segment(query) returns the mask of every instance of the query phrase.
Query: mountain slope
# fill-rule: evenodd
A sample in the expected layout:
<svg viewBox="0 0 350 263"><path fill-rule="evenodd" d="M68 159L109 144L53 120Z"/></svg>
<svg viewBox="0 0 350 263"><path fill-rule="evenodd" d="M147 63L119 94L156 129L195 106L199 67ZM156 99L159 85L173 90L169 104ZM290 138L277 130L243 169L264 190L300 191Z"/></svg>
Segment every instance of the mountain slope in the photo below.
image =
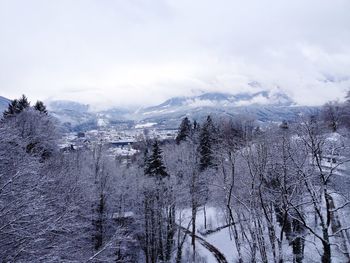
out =
<svg viewBox="0 0 350 263"><path fill-rule="evenodd" d="M204 119L208 115L219 117L244 115L262 122L279 122L283 120L292 120L303 114L309 114L317 110L317 107L308 107L296 105L290 97L278 89L273 91L262 91L254 93L245 93L233 94L214 92L208 93L204 93L198 96L186 97L176 97L169 99L158 105L140 109L134 112L128 110L115 108L98 112L94 112L90 111L89 105L80 104L76 102L60 101L52 102L48 104L51 114L58 118L69 130L79 130L94 129L101 126L106 126L117 125L121 123L128 123L139 122L140 124L147 123L157 123L158 127L176 128L185 116L198 120Z"/></svg>
<svg viewBox="0 0 350 263"><path fill-rule="evenodd" d="M154 113L157 111L162 113L185 107L193 108L202 107L234 107L245 106L260 105L283 106L291 106L295 103L285 94L280 91L275 92L263 91L260 92L252 93L241 93L233 95L232 94L215 92L209 93L205 93L198 96L186 97L178 97L172 98L159 105L151 107L146 108L142 110L142 114L146 115Z"/></svg>
<svg viewBox="0 0 350 263"><path fill-rule="evenodd" d="M256 106L260 105L279 106L290 106L295 105L293 101L285 94L281 92L274 92L263 91L255 93L241 93L233 95L225 93L205 93L198 96L188 97L178 97L172 98L159 105L151 107L146 108L139 112L144 115L148 115L155 114L158 112L163 114L167 112L172 112L180 110L184 108L184 107L189 108L208 107L225 108L245 106Z"/></svg>
<svg viewBox="0 0 350 263"><path fill-rule="evenodd" d="M4 97L0 96L0 110L1 114L5 109L7 109L8 106L11 101L11 100L8 99Z"/></svg>
<svg viewBox="0 0 350 263"><path fill-rule="evenodd" d="M75 131L88 130L95 129L102 126L107 126L116 124L123 123L129 119L127 116L129 113L129 111L123 109L113 108L108 110L97 112L91 111L89 105L76 102L73 101L59 100L48 102L48 108L52 116L56 117L67 130L71 131Z"/></svg>
<svg viewBox="0 0 350 263"><path fill-rule="evenodd" d="M157 122L158 124L174 126L184 117L188 116L194 119L202 119L208 115L221 116L232 116L243 115L252 117L262 122L288 120L295 119L298 115L315 110L314 108L297 106L289 96L279 90L274 91L262 91L254 93L241 93L237 94L219 93L205 93L198 96L188 97L178 97L172 98L159 105L138 110L136 118L145 122Z"/></svg>

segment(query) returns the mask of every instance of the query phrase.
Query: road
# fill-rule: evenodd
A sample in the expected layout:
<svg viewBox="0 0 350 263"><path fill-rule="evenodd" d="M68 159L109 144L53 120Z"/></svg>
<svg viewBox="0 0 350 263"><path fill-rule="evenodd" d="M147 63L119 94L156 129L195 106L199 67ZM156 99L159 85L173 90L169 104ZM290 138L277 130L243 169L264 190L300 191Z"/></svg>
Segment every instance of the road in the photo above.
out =
<svg viewBox="0 0 350 263"><path fill-rule="evenodd" d="M201 237L195 235L196 240L205 248L213 254L213 255L216 259L218 263L228 263L228 262L223 254L214 246ZM178 225L185 233L191 235L191 231L183 227Z"/></svg>

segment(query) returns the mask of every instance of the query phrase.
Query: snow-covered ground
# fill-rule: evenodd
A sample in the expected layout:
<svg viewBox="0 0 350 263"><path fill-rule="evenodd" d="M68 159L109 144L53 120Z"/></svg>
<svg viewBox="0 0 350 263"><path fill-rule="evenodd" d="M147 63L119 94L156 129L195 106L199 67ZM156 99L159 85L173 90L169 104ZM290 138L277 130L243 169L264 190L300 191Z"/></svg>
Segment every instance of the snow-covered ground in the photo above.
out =
<svg viewBox="0 0 350 263"><path fill-rule="evenodd" d="M228 227L221 230L215 233L205 236L201 235L205 230L204 210L202 206L197 213L197 218L196 222L197 228L196 235L201 237L214 246L224 255L228 262L234 263L237 258L237 254L234 242L231 238L231 234ZM219 208L213 207L206 207L207 230L210 229L215 229L226 224L225 219L225 215L223 211ZM205 248L198 242L197 248L199 248L197 252L202 256L206 258L208 263L217 262L215 258L211 252ZM186 228L191 220L191 209L186 209L181 212L182 214L182 221L181 225Z"/></svg>
<svg viewBox="0 0 350 263"><path fill-rule="evenodd" d="M226 258L227 262L236 263L238 258L237 250L229 227L224 228L214 233L203 235L205 231L204 224L204 209L200 208L197 214L197 218L196 223L197 227L196 231L196 235L202 238L218 249ZM317 239L310 235L308 235L305 245L305 253L304 262L312 263L316 263L320 262L322 251L322 245ZM223 226L227 224L225 220L225 213L220 208L212 207L206 207L207 223L207 230L214 230L221 226ZM197 242L196 252L209 263L213 263L218 262L210 251ZM283 246L284 262L293 262L292 249L287 240L284 238ZM191 209L184 209L181 213L181 226L187 228L191 220ZM339 263L343 262L343 257L334 248L332 262ZM349 224L344 221L344 215L346 216L350 214L344 211L340 214L343 224ZM249 253L248 249L243 246L243 255L248 255ZM188 249L192 249L187 241L186 248ZM341 202L340 197L336 197L337 201ZM268 238L266 232L266 241ZM177 223L180 224L180 219ZM177 217L179 218L179 213Z"/></svg>

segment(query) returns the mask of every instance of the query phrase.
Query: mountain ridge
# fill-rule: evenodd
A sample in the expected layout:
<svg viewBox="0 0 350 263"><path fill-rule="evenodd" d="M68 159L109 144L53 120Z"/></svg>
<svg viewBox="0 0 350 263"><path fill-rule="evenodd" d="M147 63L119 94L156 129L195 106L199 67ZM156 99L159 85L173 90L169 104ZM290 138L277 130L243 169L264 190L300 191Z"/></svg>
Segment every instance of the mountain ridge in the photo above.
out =
<svg viewBox="0 0 350 263"><path fill-rule="evenodd" d="M68 100L53 100L46 103L51 114L55 117L69 130L83 130L118 124L119 123L157 123L158 126L176 128L183 117L188 117L194 119L201 120L208 115L219 116L228 116L232 117L240 115L244 115L262 122L271 122L294 119L302 114L309 113L318 109L318 107L313 107L297 105L290 97L279 89L270 91L264 90L252 93L244 92L234 94L219 92L207 92L194 96L182 96L170 98L162 103L154 106L139 108L138 110L119 108L116 107L101 111L92 111L90 105Z"/></svg>
<svg viewBox="0 0 350 263"><path fill-rule="evenodd" d="M263 91L265 90L253 93L244 92L235 94L216 92L208 92L201 94L197 96L187 96L175 97L171 98L160 104L155 106L147 107L142 110L143 114L147 114L152 111L168 109L172 107L182 107L187 106L187 107L210 106L223 106L230 107L258 105L290 106L297 104L288 96L284 93L280 91L275 92L271 91Z"/></svg>

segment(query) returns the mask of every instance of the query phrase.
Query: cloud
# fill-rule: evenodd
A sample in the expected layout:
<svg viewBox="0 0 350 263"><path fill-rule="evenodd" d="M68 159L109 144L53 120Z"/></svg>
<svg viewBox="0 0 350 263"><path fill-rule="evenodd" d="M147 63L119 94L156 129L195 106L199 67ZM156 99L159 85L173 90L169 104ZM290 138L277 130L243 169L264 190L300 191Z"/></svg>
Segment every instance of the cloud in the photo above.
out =
<svg viewBox="0 0 350 263"><path fill-rule="evenodd" d="M255 91L262 88L249 86L249 82L258 81L264 90L279 86L301 104L319 104L331 99L341 98L350 86L350 17L348 13L350 2L346 0L302 0L288 1L266 0L217 0L160 0L148 1L144 0L110 1L76 0L46 1L42 0L10 1L0 0L0 89L0 94L12 98L24 93L34 99L72 99L93 104L98 107L154 104L172 96L191 95L199 91L219 91L235 93L243 91Z"/></svg>
<svg viewBox="0 0 350 263"><path fill-rule="evenodd" d="M259 96L255 96L253 99L249 100L245 100L239 101L240 102L236 103L236 106L245 106L255 104L263 105L265 104L269 104L270 100L269 102L268 98L261 95L257 95Z"/></svg>
<svg viewBox="0 0 350 263"><path fill-rule="evenodd" d="M195 108L200 107L206 107L215 106L215 102L210 100L191 99L190 99L185 102L189 105L188 106Z"/></svg>

